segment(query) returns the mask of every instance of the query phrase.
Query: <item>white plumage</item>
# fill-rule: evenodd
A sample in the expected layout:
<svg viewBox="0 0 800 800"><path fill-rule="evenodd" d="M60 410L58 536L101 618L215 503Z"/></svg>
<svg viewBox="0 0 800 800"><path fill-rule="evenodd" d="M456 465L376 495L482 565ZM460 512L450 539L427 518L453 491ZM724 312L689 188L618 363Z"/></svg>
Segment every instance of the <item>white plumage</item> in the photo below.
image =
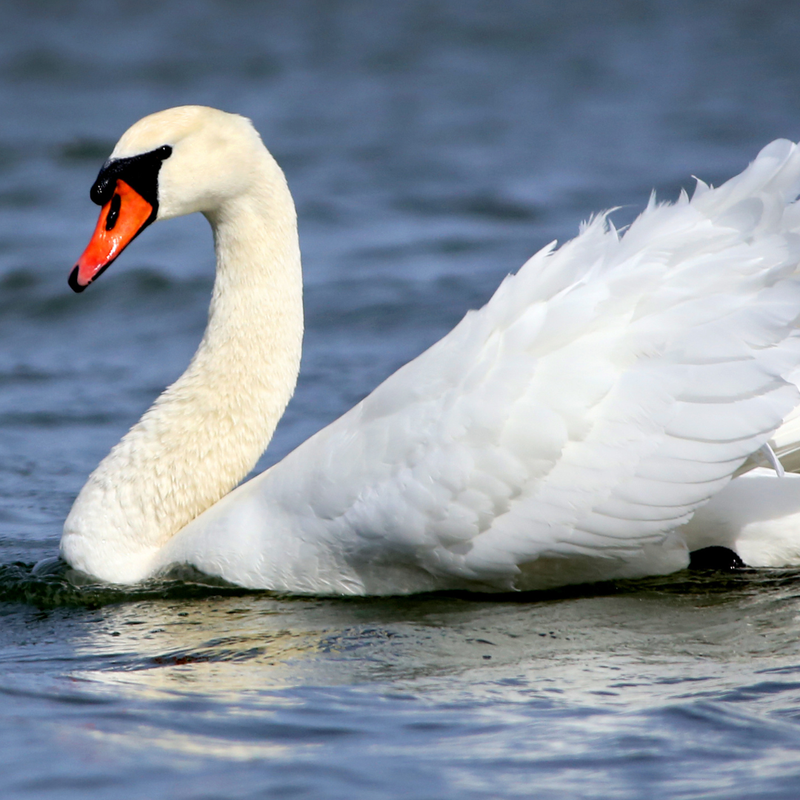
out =
<svg viewBox="0 0 800 800"><path fill-rule="evenodd" d="M251 449L256 459L272 434L273 421L246 443L231 425L209 426L208 416L233 419L256 390L233 392L224 383L241 380L242 364L259 373L258 415L277 419L295 382L285 365L273 366L276 335L270 328L259 349L256 316L265 314L237 296L236 281L217 279L209 329L185 381L207 401L181 400L182 432L178 442L161 422L129 436L125 459L111 454L91 478L67 521L61 552L75 566L112 581L138 580L180 562L245 586L304 593L388 594L455 588L489 591L547 588L569 583L667 573L687 566L689 550L715 543L736 549L735 521L714 537L713 514L726 514L725 494L705 527L683 525L737 473L762 463L766 442L793 468L800 440L798 401L800 262L800 150L782 140L766 147L746 171L715 190L699 182L693 197L649 206L623 235L599 215L563 247L547 246L502 284L484 308L469 313L451 333L397 372L348 413L300 446L279 464L190 516L140 511L164 503L150 464L177 457L190 466L202 460L185 431L201 425L225 437L224 448ZM269 274L265 294L287 296L284 241L294 236L293 213L273 206L291 199L273 190L282 179L269 170L258 172L263 146L244 135L241 118L197 108L163 112L133 126L116 150L126 155L170 143L175 153L163 166L160 218L198 209L196 200L182 204L181 150L201 159L196 130L234 137L240 161L271 189L214 190L204 210L214 226L222 273ZM791 512L764 524L762 553L778 550L770 563L800 562L800 533L787 533ZM271 228L262 235L234 218L247 193L270 197ZM791 500L799 490L793 476L769 478ZM160 420L175 412L164 398L148 414ZM170 492L201 493L198 488L171 485ZM235 317L224 338L214 328ZM282 311L283 322L297 325L297 316ZM235 481L254 459L249 450ZM234 485L225 477L217 496ZM197 362L213 365L201 375Z"/></svg>

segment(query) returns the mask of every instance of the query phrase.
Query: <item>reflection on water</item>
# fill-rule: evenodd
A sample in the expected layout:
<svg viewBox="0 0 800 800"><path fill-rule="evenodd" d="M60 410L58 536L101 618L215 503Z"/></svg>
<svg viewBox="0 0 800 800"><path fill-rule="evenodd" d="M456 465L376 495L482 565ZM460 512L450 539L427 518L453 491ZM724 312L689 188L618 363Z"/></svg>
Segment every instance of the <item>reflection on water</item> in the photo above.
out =
<svg viewBox="0 0 800 800"><path fill-rule="evenodd" d="M531 768L551 791L581 792L577 771L603 765L604 778L595 796L625 787L636 764L641 777L677 789L685 778L670 767L674 760L694 763L694 780L721 787L758 764L770 781L787 779L796 769L791 742L800 743L794 724L800 704L800 579L796 572L702 573L535 596L493 598L443 595L396 599L300 600L182 581L153 584L134 593L77 586L60 606L41 584L69 584L70 574L58 565L44 565L38 577L22 566L45 608L12 612L0 628L0 691L7 709L19 709L24 727L35 719L56 754L40 767L48 782L63 787L78 757L80 774L103 780L122 775L143 793L161 785L158 771L181 769L227 793L222 775L235 763L242 797L266 784L276 791L292 785L314 797L397 777L421 797L434 786L438 796L455 798L465 791L527 796ZM5 736L10 754L19 745Z"/></svg>
<svg viewBox="0 0 800 800"><path fill-rule="evenodd" d="M772 741L800 704L797 660L800 647L800 592L796 573L744 577L687 576L683 585L652 581L605 589L605 594L492 600L442 596L400 599L329 601L281 598L259 593L191 599L149 599L109 605L74 616L69 638L45 642L38 659L69 662L69 690L55 689L62 702L87 703L77 727L74 715L55 724L57 737L68 734L77 748L113 748L116 758L156 757L159 764L198 761L302 763L320 750L340 753L350 779L365 769L360 750L372 748L380 757L405 752L424 760L426 746L438 748L439 755L465 747L472 760L491 772L533 738L536 750L524 756L544 764L579 751L598 759L665 758L658 748L675 747L674 734L653 729L659 717L673 715L672 726L693 738L707 725L761 730ZM520 726L527 731L516 744L493 733ZM4 678L5 692L14 691L15 678ZM28 685L29 697L43 696Z"/></svg>
<svg viewBox="0 0 800 800"><path fill-rule="evenodd" d="M83 677L166 691L189 691L214 696L232 696L258 689L308 685L383 682L395 684L442 680L442 691L452 677L483 670L493 679L515 675L540 683L558 677L574 697L605 681L603 669L598 672L593 654L601 655L605 670L608 655L624 654L614 671L622 669L626 660L636 664L644 685L651 684L642 668L647 663L664 678L664 669L692 673L692 681L708 672L704 664L713 664L715 692L740 665L748 671L777 666L776 656L796 657L800 640L798 584L794 575L789 585L745 585L739 597L729 592L678 593L651 588L536 602L532 598L518 602L432 596L414 600L348 601L285 599L258 594L235 597L210 597L197 601L148 601L103 607L75 645L76 658L104 659L102 675L88 670ZM630 690L624 694L626 705L634 700ZM109 672L106 658L113 658L114 669Z"/></svg>

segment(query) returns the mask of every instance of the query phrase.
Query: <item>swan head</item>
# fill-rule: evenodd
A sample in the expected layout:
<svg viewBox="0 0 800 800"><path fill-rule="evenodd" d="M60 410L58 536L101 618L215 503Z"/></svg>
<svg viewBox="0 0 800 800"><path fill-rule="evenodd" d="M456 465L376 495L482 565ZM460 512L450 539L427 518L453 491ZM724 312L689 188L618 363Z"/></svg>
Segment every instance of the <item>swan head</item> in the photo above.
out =
<svg viewBox="0 0 800 800"><path fill-rule="evenodd" d="M258 134L249 120L241 116L202 106L184 106L155 113L140 120L125 132L101 169L90 193L91 200L102 207L97 225L89 244L69 276L69 286L80 293L107 268L130 242L152 222L188 214L198 211L211 215L229 200L247 192L254 181L254 160L268 155Z"/></svg>

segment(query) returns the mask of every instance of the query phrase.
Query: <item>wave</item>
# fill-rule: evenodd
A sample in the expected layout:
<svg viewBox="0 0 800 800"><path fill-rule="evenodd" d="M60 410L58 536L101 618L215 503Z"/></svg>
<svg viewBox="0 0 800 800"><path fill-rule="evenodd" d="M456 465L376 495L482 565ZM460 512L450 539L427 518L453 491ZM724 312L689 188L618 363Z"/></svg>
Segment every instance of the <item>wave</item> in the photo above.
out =
<svg viewBox="0 0 800 800"><path fill-rule="evenodd" d="M253 593L252 591L237 587L201 573L188 566L174 569L163 576L134 586L124 586L102 583L72 568L60 558L54 556L35 563L16 562L0 565L0 602L26 604L44 610L62 607L93 608L135 601L158 599L197 599L212 596L239 596Z"/></svg>
<svg viewBox="0 0 800 800"><path fill-rule="evenodd" d="M161 576L133 586L122 586L101 582L72 568L59 557L50 557L35 563L15 562L0 565L0 603L21 603L45 610L62 607L89 608L153 599L190 600L214 596L279 595L273 592L246 589L202 573L188 565L177 566ZM763 601L777 593L794 597L800 586L800 569L758 569L745 568L731 570L689 569L668 576L568 586L546 591L494 594L443 592L416 596L417 601L426 597L451 597L483 603L499 602L529 604L582 598L632 594L677 595L716 598L714 602L738 601L745 597L756 596ZM380 598L330 598L331 602L364 603L375 602Z"/></svg>

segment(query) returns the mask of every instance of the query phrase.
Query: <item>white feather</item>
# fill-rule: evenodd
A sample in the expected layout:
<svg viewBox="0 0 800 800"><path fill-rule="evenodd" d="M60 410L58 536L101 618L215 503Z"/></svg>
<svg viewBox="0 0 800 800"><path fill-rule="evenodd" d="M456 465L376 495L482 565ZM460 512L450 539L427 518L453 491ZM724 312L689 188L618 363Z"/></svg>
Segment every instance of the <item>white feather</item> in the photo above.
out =
<svg viewBox="0 0 800 800"><path fill-rule="evenodd" d="M800 451L797 318L800 311L800 215L793 201L800 186L800 150L790 142L774 142L743 173L715 190L699 182L691 201L684 194L674 205L652 202L622 236L601 215L584 226L579 236L559 249L550 244L504 281L484 308L468 314L450 334L393 375L352 410L299 447L282 462L232 492L146 553L136 579L182 561L244 586L308 593L398 593L453 588L488 590L535 589L575 582L665 573L686 566L689 550L706 539L682 525L759 452L774 460ZM84 543L77 564L102 575L90 543L102 533L84 528L74 534ZM206 209L221 242L231 215ZM249 255L242 241L242 270L255 269L262 252ZM217 308L238 302L234 295L215 290ZM151 502L153 490L142 483L143 502ZM224 114L203 124L225 126ZM170 173L178 197L180 174ZM268 371L270 366L252 362L250 369ZM127 579L123 569L104 578ZM727 532L719 542L736 547Z"/></svg>

